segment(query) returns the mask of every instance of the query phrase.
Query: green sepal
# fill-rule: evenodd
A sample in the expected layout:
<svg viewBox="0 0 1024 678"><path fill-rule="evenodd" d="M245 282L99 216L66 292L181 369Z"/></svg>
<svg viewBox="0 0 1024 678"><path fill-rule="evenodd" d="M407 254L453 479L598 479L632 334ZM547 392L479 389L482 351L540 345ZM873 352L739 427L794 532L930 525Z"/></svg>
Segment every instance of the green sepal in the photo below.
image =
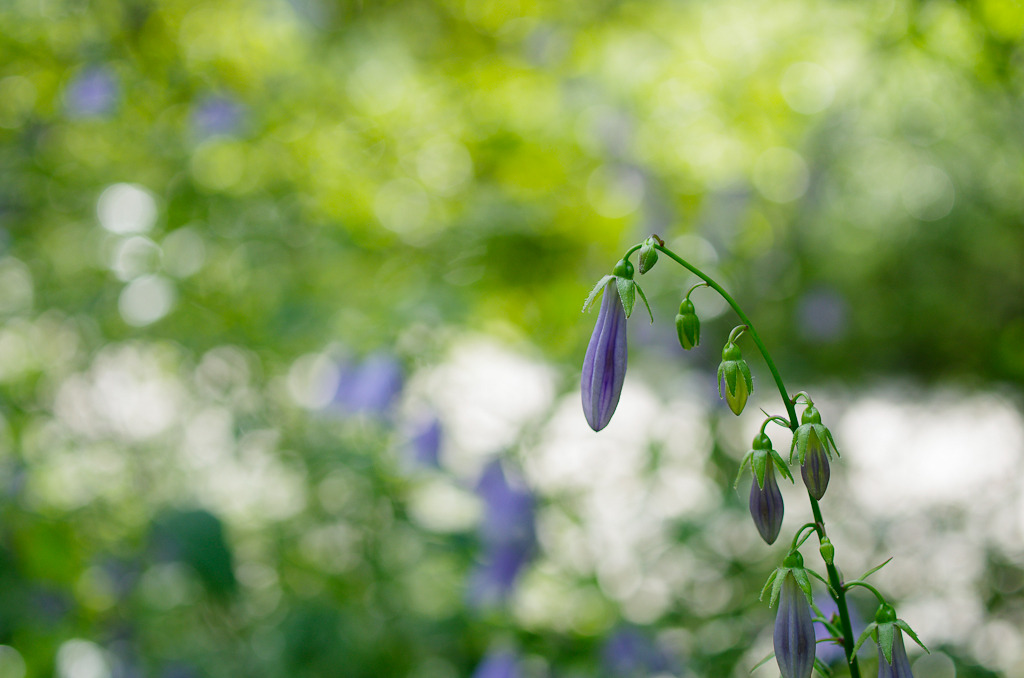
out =
<svg viewBox="0 0 1024 678"><path fill-rule="evenodd" d="M791 571L796 582L805 595L809 604L813 603L813 597L811 589L811 586L807 570L803 568L793 568Z"/></svg>
<svg viewBox="0 0 1024 678"><path fill-rule="evenodd" d="M743 377L746 384L748 396L753 393L753 389L752 376L748 365L745 360L740 360L738 363L739 370Z"/></svg>
<svg viewBox="0 0 1024 678"><path fill-rule="evenodd" d="M750 464L753 454L752 450L746 453L740 464L734 483L734 490L738 488L739 482L745 469Z"/></svg>
<svg viewBox="0 0 1024 678"><path fill-rule="evenodd" d="M785 567L780 567L777 571L779 574L774 581L768 606L773 607L777 601L785 578L791 572L791 568Z"/></svg>
<svg viewBox="0 0 1024 678"><path fill-rule="evenodd" d="M586 312L589 307L594 301L599 293L603 290L606 284L616 277L611 275L603 276L594 287L586 299L581 312Z"/></svg>
<svg viewBox="0 0 1024 678"><path fill-rule="evenodd" d="M910 636L926 653L930 654L930 650L926 647L909 625L903 619L898 619L893 623Z"/></svg>
<svg viewBox="0 0 1024 678"><path fill-rule="evenodd" d="M877 636L876 641L884 656L886 663L892 665L892 647L894 642L895 632L895 623L888 622L877 625Z"/></svg>
<svg viewBox="0 0 1024 678"><path fill-rule="evenodd" d="M654 322L653 314L652 312L645 294L642 289L638 284L634 283L635 288L637 292L638 292L648 311L652 325Z"/></svg>
<svg viewBox="0 0 1024 678"><path fill-rule="evenodd" d="M780 570L788 571L788 568L777 568L769 575L759 597L759 600L763 600L765 594L771 587L774 592L772 585L776 580ZM773 606L775 600L774 596L770 598L769 606Z"/></svg>
<svg viewBox="0 0 1024 678"><path fill-rule="evenodd" d="M852 654L856 655L861 645L871 636L878 625L874 622L872 622L867 625L862 633L859 637L854 646Z"/></svg>
<svg viewBox="0 0 1024 678"><path fill-rule="evenodd" d="M769 455L766 450L760 449L752 450L751 465L752 471L758 484L759 490L764 488L765 479Z"/></svg>
<svg viewBox="0 0 1024 678"><path fill-rule="evenodd" d="M794 478L783 459L775 449L770 449L770 453L775 463L776 469L785 477L789 479L791 483L795 483Z"/></svg>
<svg viewBox="0 0 1024 678"><path fill-rule="evenodd" d="M622 304L625 312L625 316L629 318L633 310L635 302L635 293L636 285L634 281L628 278L620 276L615 276L615 280Z"/></svg>

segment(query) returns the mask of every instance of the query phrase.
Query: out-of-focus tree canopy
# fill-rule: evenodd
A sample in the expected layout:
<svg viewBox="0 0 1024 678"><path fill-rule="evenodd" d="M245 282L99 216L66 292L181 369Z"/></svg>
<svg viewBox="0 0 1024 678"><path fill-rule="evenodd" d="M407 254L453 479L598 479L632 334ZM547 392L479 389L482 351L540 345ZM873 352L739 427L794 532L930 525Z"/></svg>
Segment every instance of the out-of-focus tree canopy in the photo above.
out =
<svg viewBox="0 0 1024 678"><path fill-rule="evenodd" d="M839 379L855 389L881 374L974 384L1024 382L1024 49L1024 7L1011 0L551 1L542 0L3 0L0 4L0 601L0 676L417 676L595 675L739 675L766 614L753 600L764 565L740 541L719 549L706 514L669 522L673 538L739 582L689 607L679 602L622 614L614 583L566 556L551 570L551 534L570 528L542 510L563 500L525 487L543 418L527 401L570 392L592 322L577 312L589 288L630 245L653 233L718 276L752 313L786 373L806 382ZM452 440L431 398L445 389L467 393L488 377L459 373L450 351L467 336L491 336L544 364L520 366L552 392L524 389L498 402L517 427L499 443ZM660 266L643 280L661 329L630 329L640 368L672 348L670 321L687 282ZM736 466L710 427L701 460L724 512L742 515L742 503L728 487ZM531 590L570 609L559 622L535 613L536 599L508 599L530 562L541 584ZM725 334L733 323L706 297L705 337ZM1019 613L1018 588L1007 585L985 605ZM976 649L949 645L962 673L985 662ZM718 361L714 345L679 363L709 373ZM443 449L478 450L474 461L439 459ZM1018 579L1019 563L989 565ZM494 461L502 447L519 463Z"/></svg>

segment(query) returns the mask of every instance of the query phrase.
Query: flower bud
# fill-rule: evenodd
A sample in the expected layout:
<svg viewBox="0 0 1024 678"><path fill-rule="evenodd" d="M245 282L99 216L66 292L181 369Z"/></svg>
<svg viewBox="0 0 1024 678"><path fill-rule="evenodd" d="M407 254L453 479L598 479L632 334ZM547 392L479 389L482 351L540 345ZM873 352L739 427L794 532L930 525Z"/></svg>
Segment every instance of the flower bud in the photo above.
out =
<svg viewBox="0 0 1024 678"><path fill-rule="evenodd" d="M821 500L827 488L830 477L829 460L824 447L818 439L816 433L812 430L810 434L806 454L801 469L802 478L809 494L816 500Z"/></svg>
<svg viewBox="0 0 1024 678"><path fill-rule="evenodd" d="M748 366L736 344L730 340L723 349L723 359L718 369L717 377L719 384L720 396L725 398L734 414L739 415L745 407L748 397L753 391L752 377Z"/></svg>
<svg viewBox="0 0 1024 678"><path fill-rule="evenodd" d="M784 574L774 632L774 650L782 678L810 678L814 665L816 641L809 602L791 570Z"/></svg>
<svg viewBox="0 0 1024 678"><path fill-rule="evenodd" d="M834 561L834 556L835 550L829 538L826 535L821 542L819 548L819 552L827 565L832 565Z"/></svg>
<svg viewBox="0 0 1024 678"><path fill-rule="evenodd" d="M754 473L749 499L749 510L758 532L768 544L773 544L780 532L784 514L783 498L776 479L774 463L768 450L755 450L751 463ZM763 477L758 470L763 467Z"/></svg>
<svg viewBox="0 0 1024 678"><path fill-rule="evenodd" d="M700 322L693 304L689 299L685 299L680 305L679 312L676 316L675 321L679 342L683 349L690 350L698 345L700 337Z"/></svg>
<svg viewBox="0 0 1024 678"><path fill-rule="evenodd" d="M790 462L795 455L801 467L801 474L809 494L816 500L820 500L826 491L830 477L830 461L833 450L838 454L830 432L821 423L820 415L812 403L808 405L801 417L801 424L794 432L790 455Z"/></svg>
<svg viewBox="0 0 1024 678"><path fill-rule="evenodd" d="M880 643L879 646L879 656L878 661L879 667L878 678L914 678L911 669L900 629L894 625L895 630L891 648L891 663L887 659Z"/></svg>
<svg viewBox="0 0 1024 678"><path fill-rule="evenodd" d="M603 297L595 328L587 349L582 371L581 386L583 409L588 423L594 431L600 431L609 423L619 401L627 366L626 315L615 282L610 280L605 286Z"/></svg>
<svg viewBox="0 0 1024 678"><path fill-rule="evenodd" d="M639 261L639 270L640 274L644 274L653 268L658 260L658 253L654 246L655 242L653 238L648 238L643 244L639 252L638 263Z"/></svg>

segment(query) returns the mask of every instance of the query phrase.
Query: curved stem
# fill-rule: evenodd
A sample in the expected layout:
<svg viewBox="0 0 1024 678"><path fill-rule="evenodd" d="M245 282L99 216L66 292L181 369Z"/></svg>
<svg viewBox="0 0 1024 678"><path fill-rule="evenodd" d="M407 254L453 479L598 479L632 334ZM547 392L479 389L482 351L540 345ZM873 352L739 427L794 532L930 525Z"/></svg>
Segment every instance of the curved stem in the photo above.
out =
<svg viewBox="0 0 1024 678"><path fill-rule="evenodd" d="M887 602L884 596L872 585L860 580L857 580L848 582L844 585L847 590L855 586L860 586L867 589L873 593L881 604L886 604Z"/></svg>
<svg viewBox="0 0 1024 678"><path fill-rule="evenodd" d="M799 528L792 541L790 551L795 551L807 538L800 539L800 537L806 529L816 530L818 526L814 523L807 523Z"/></svg>
<svg viewBox="0 0 1024 678"><path fill-rule="evenodd" d="M770 354L750 319L736 301L715 281L702 271L663 245L655 244L655 248L700 278L726 301L743 323L747 326L747 330L763 358L774 380L788 412L790 429L795 432L798 426L798 421L794 401L790 397L779 372ZM860 671L857 658L853 651L854 639L844 586L838 571L834 564L826 563L829 584L835 592L834 598L839 612L843 636L843 643L851 678L860 678ZM826 538L825 523L817 500L808 494L815 523L815 530L820 542ZM629 253L641 247L637 245Z"/></svg>

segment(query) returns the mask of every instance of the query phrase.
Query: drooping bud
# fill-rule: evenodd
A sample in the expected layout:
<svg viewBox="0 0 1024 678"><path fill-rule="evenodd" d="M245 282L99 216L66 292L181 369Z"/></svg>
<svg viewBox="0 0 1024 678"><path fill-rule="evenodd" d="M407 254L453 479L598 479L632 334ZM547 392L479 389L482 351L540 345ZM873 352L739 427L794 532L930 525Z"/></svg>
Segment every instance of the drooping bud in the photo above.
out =
<svg viewBox="0 0 1024 678"><path fill-rule="evenodd" d="M755 470L749 498L749 508L751 516L760 535L769 545L774 543L780 532L784 515L784 508L783 499L775 476L774 463L766 450L757 450L751 464L756 469L760 461L764 468L763 481Z"/></svg>
<svg viewBox="0 0 1024 678"><path fill-rule="evenodd" d="M881 648L879 648L879 669L878 678L913 678L901 631L897 627L893 639L891 657L892 661L888 662Z"/></svg>
<svg viewBox="0 0 1024 678"><path fill-rule="evenodd" d="M584 414L592 430L599 431L607 426L617 406L621 393L627 366L626 316L615 281L610 279L605 286L602 302L593 334L588 345L582 370L581 389Z"/></svg>
<svg viewBox="0 0 1024 678"><path fill-rule="evenodd" d="M717 377L719 384L720 396L725 398L734 414L739 415L743 411L749 395L753 392L752 379L749 368L739 348L733 341L728 341L723 349L723 358L718 370Z"/></svg>
<svg viewBox="0 0 1024 678"><path fill-rule="evenodd" d="M656 242L652 236L644 242L639 252L638 263L639 261L639 270L640 274L644 274L652 269L658 260L658 253L655 247Z"/></svg>
<svg viewBox="0 0 1024 678"><path fill-rule="evenodd" d="M689 350L695 347L699 344L700 334L700 322L698 317L695 312L695 308L692 302L687 298L680 304L679 311L675 318L675 322L679 341L683 349Z"/></svg>
<svg viewBox="0 0 1024 678"><path fill-rule="evenodd" d="M779 604L774 631L774 650L782 678L810 678L814 665L816 643L810 605L804 592L798 583L793 571L788 571L783 574Z"/></svg>
<svg viewBox="0 0 1024 678"><path fill-rule="evenodd" d="M812 431L809 436L808 449L801 468L802 477L809 494L816 500L821 500L827 488L830 478L829 460L823 445L817 439L817 435Z"/></svg>
<svg viewBox="0 0 1024 678"><path fill-rule="evenodd" d="M830 468L829 464L833 450L838 454L830 432L821 423L820 415L812 403L808 405L801 417L801 424L794 433L791 448L790 459L792 463L794 455L801 466L801 474L809 494L816 500L820 500L826 491L830 477Z"/></svg>

